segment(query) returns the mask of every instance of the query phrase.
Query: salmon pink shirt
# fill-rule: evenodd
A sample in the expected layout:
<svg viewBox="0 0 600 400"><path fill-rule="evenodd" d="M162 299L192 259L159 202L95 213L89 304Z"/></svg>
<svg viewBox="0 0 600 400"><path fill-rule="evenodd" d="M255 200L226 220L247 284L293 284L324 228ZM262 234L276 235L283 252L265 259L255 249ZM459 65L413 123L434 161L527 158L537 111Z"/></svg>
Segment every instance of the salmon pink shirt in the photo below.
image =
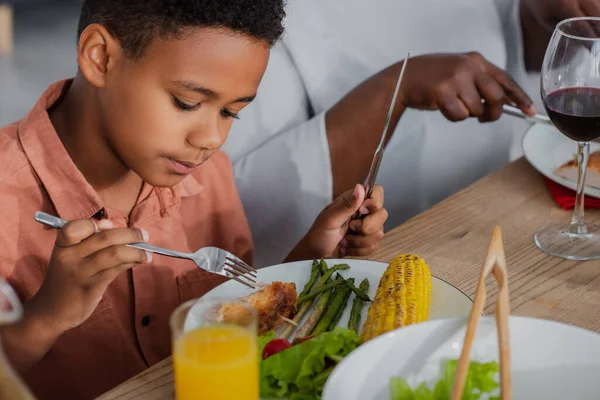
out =
<svg viewBox="0 0 600 400"><path fill-rule="evenodd" d="M156 188L144 183L139 199L128 217L106 206L72 161L52 125L47 111L61 96L68 81L61 81L50 86L25 118L0 130L0 266L0 275L13 286L24 303L36 293L44 279L57 232L34 221L34 213L39 210L70 220L85 218L108 218L118 227L139 227L148 230L151 244L191 253L204 246L217 246L232 252L251 264L253 244L247 222L234 182L230 161L224 153L218 152L174 188ZM111 284L91 317L78 327L64 333L41 360L23 377L39 399L92 399L170 355L170 331L168 321L170 314L182 302L199 297L222 282L224 278L199 270L193 262L154 255L152 263L137 266L122 274Z"/></svg>

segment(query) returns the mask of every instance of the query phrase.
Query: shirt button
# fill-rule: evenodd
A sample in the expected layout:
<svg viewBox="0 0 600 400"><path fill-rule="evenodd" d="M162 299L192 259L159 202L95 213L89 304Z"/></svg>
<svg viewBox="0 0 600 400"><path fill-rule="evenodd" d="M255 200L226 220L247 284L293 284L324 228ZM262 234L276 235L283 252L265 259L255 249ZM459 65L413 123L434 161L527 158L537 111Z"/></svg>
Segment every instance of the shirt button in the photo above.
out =
<svg viewBox="0 0 600 400"><path fill-rule="evenodd" d="M141 323L142 327L147 327L150 323L151 320L150 317L146 315L147 316L143 316Z"/></svg>

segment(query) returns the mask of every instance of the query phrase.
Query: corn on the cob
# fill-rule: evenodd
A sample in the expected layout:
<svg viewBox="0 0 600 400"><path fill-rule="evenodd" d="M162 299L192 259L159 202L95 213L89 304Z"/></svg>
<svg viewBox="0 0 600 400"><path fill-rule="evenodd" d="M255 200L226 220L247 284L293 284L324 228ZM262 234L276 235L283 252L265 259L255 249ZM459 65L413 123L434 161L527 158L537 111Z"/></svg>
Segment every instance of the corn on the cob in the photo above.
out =
<svg viewBox="0 0 600 400"><path fill-rule="evenodd" d="M429 312L431 289L431 274L429 268L423 259L413 254L400 254L392 260L380 280L374 300L370 305L361 335L364 342L382 334L398 328L427 320Z"/></svg>

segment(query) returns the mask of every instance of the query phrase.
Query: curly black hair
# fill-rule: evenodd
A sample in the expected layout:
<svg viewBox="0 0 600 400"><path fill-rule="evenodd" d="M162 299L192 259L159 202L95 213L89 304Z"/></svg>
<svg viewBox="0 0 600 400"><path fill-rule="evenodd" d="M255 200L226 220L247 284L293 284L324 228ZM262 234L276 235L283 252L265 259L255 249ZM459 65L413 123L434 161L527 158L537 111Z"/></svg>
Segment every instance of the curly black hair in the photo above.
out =
<svg viewBox="0 0 600 400"><path fill-rule="evenodd" d="M86 27L94 23L99 23L108 29L119 41L126 55L138 60L155 37L166 39L180 37L187 29L197 27L223 28L238 32L266 42L271 46L278 40L284 31L283 22L285 15L285 0L85 0L83 4L78 27L78 39Z"/></svg>

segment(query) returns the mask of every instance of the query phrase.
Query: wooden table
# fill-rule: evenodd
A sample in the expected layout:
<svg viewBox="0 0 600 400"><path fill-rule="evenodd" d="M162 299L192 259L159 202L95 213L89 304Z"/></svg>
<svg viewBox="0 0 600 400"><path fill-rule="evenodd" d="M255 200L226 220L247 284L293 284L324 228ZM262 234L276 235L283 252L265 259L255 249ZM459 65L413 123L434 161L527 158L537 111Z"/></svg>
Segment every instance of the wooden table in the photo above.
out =
<svg viewBox="0 0 600 400"><path fill-rule="evenodd" d="M509 273L512 314L556 320L600 332L600 261L576 262L550 257L539 251L533 242L535 230L556 219L569 219L571 213L560 210L551 197L540 175L524 160L519 160L474 184L386 234L381 248L370 259L388 262L399 252L409 252L421 255L427 262L435 275L448 281L472 296L475 291L476 283L494 225L502 227ZM101 399L133 399L160 400L173 398L173 384L171 360L167 359L104 395ZM492 313L497 289L491 279L488 286L489 300L485 313ZM588 220L599 220L600 211L587 212Z"/></svg>

